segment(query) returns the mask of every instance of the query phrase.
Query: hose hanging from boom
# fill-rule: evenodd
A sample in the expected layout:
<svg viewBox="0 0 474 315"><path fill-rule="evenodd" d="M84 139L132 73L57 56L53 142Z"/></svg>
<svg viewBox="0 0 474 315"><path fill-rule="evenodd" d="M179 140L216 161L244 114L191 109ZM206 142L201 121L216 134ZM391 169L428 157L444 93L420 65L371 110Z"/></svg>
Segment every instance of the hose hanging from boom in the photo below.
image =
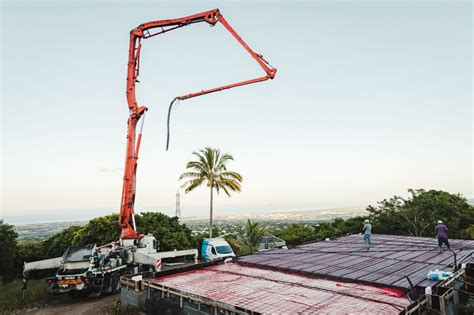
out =
<svg viewBox="0 0 474 315"><path fill-rule="evenodd" d="M170 138L170 117L172 108L175 103L179 101L179 99L178 98L174 98L171 102L169 106L167 118L167 134L166 147L166 151L168 151Z"/></svg>

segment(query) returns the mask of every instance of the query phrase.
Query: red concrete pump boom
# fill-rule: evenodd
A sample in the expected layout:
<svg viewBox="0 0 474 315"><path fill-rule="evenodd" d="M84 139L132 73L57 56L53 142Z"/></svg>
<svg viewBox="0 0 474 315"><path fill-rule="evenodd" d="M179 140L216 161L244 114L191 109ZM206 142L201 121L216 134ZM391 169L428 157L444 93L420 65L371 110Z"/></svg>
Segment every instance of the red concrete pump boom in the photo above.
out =
<svg viewBox="0 0 474 315"><path fill-rule="evenodd" d="M168 115L168 131L167 148L169 140L169 119L171 108L174 102L178 100L183 100L223 90L268 80L275 77L277 70L270 65L261 55L254 52L227 22L218 9L216 9L177 19L162 20L150 22L142 24L130 32L130 39L126 94L129 110L127 142L125 165L119 222L121 229L121 239L131 239L140 237L136 230L134 218L134 206L136 186L136 177L138 154L140 146L144 116L148 108L144 106L138 106L135 93L135 88L139 72L141 44L141 40L153 37L194 23L205 22L213 26L219 21L257 62L262 67L266 74L265 76L188 94L175 97L170 105ZM135 130L140 119L142 119L138 136Z"/></svg>

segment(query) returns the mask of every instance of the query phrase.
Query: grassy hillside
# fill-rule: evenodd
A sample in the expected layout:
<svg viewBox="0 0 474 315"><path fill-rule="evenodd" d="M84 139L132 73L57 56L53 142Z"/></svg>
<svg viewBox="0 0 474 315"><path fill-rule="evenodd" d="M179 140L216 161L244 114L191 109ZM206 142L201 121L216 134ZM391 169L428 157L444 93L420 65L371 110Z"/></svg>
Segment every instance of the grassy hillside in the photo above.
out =
<svg viewBox="0 0 474 315"><path fill-rule="evenodd" d="M15 310L23 308L28 308L39 307L48 304L63 302L70 299L68 295L55 296L47 294L47 282L43 279L33 279L28 282L25 298L25 303L22 302L22 282L20 278L11 282L5 283L0 282L0 314L10 314Z"/></svg>

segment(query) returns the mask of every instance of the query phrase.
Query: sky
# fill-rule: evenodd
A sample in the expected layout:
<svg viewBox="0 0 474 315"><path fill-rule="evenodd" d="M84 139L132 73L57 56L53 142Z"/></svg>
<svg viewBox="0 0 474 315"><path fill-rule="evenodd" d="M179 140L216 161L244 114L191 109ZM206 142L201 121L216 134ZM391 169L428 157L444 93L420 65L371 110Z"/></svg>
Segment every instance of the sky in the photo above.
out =
<svg viewBox="0 0 474 315"><path fill-rule="evenodd" d="M388 1L260 1L230 2L85 1L79 2L1 1L1 217L13 224L41 222L84 220L119 211L128 113L125 94L129 31L143 22L180 17L218 7L228 21L256 52L261 53L279 72L274 80L183 101L172 114L170 151L165 151L167 106L174 96L264 75L262 70L221 25L196 24L143 41L140 78L137 88L138 103L148 107L138 167L136 211L160 211L173 215L179 176L194 152L208 145L232 154L235 159L228 167L244 175L242 192L229 198L222 195L215 199L215 215L359 206L363 207L394 195L406 196L409 188L439 189L473 198L472 2ZM209 207L208 192L203 188L188 194L181 193L182 216L206 215Z"/></svg>

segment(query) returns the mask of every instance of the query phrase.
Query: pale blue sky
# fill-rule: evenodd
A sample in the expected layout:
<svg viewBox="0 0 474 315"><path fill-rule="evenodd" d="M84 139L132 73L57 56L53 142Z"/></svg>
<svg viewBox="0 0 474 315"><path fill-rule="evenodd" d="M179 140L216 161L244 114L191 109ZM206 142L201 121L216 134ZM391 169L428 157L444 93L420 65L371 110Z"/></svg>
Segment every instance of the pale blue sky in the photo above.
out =
<svg viewBox="0 0 474 315"><path fill-rule="evenodd" d="M179 17L218 7L230 23L253 48L279 69L276 80L183 101L173 114L170 152L164 152L167 105L174 96L259 75L262 70L221 26L195 25L143 41L141 75L137 90L138 103L149 107L139 163L136 208L140 210L158 210L173 214L177 180L192 152L205 146L213 146L235 155L235 161L229 166L244 175L243 192L229 199L221 195L216 201L216 214L315 209L324 207L363 206L394 194L406 194L407 188L440 189L473 197L472 140L472 7L470 2L387 1L381 2L286 1L244 2L76 2L2 1L2 199L0 216L13 223L84 219L119 211L128 112L125 97L125 84L129 31L143 22ZM208 194L204 189L182 196L182 215L207 215Z"/></svg>

